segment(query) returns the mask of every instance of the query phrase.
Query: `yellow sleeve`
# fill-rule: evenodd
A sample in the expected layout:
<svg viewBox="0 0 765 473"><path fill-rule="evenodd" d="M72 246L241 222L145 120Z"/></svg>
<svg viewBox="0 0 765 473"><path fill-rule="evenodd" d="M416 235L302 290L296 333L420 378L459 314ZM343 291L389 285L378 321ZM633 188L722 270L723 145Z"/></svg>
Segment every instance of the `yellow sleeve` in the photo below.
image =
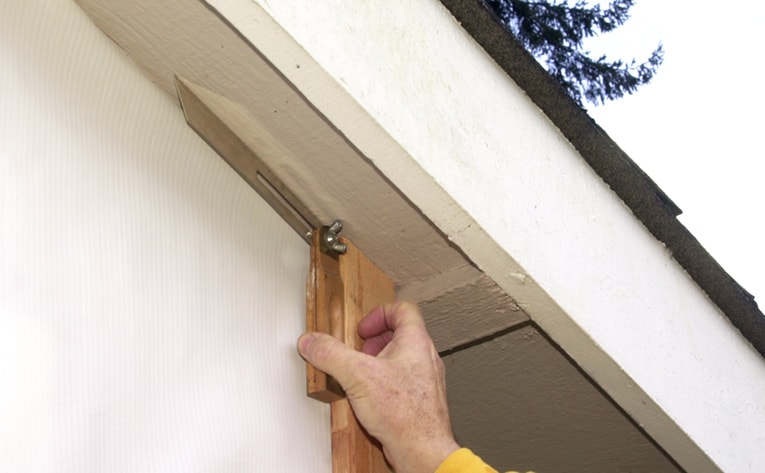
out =
<svg viewBox="0 0 765 473"><path fill-rule="evenodd" d="M483 462L483 460L467 448L461 448L447 457L434 473L499 473L495 469Z"/></svg>

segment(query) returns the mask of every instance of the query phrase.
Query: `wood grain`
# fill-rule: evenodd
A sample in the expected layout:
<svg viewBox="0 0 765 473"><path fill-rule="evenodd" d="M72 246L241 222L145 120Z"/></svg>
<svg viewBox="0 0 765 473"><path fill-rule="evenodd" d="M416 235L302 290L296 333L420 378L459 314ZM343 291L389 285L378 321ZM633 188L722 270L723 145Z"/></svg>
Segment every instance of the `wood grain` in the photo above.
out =
<svg viewBox="0 0 765 473"><path fill-rule="evenodd" d="M208 103L215 94L186 79L176 76L175 81L177 94L187 122L192 129L201 137L270 205L302 238L307 239L306 235L316 223L317 219L313 214L272 171L270 167L214 112L210 109Z"/></svg>
<svg viewBox="0 0 765 473"><path fill-rule="evenodd" d="M340 273L340 266L337 255L331 256L321 251L320 238L320 231L313 231L312 238L310 256L309 274L307 279L306 302L306 327L308 331L328 333L343 341L349 346L356 342L352 339L348 342L345 335L344 326L344 285ZM328 403L342 399L344 395L342 388L336 380L307 362L306 367L307 393L309 397Z"/></svg>
<svg viewBox="0 0 765 473"><path fill-rule="evenodd" d="M340 274L344 285L344 339L348 345L360 349L362 341L357 332L357 324L371 309L392 301L396 295L393 282L353 244L345 238L340 240L348 246L347 253L339 257ZM378 443L366 433L358 423L347 400L343 399L331 404L333 462L333 473L383 473L392 471L386 462Z"/></svg>
<svg viewBox="0 0 765 473"><path fill-rule="evenodd" d="M321 249L319 231L313 231L310 267L307 280L306 303L307 314L306 319L307 330L329 333L344 342L348 346L360 350L362 341L357 332L358 323L372 308L393 301L395 293L393 282L354 245L346 239L340 238L347 246L347 253L338 256L324 253ZM368 434L358 422L337 381L307 363L307 389L309 397L331 403L332 452L334 473L383 473L391 471L384 458L378 442Z"/></svg>

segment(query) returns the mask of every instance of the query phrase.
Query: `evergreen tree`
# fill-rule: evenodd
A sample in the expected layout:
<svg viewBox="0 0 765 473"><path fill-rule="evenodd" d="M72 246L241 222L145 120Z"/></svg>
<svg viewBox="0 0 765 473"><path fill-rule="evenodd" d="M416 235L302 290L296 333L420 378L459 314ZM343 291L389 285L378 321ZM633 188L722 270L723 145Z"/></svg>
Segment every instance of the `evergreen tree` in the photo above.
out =
<svg viewBox="0 0 765 473"><path fill-rule="evenodd" d="M629 12L635 0L614 0L604 9L599 5L589 6L585 0L578 0L572 5L566 0L535 1L513 0L484 0L502 22L535 57L546 65L548 72L560 82L567 91L581 106L583 98L596 105L633 93L639 86L650 82L663 60L663 51L661 43L645 62L637 63L634 59L628 63L621 60L610 61L604 55L594 60L588 52L582 50L585 38L608 32L623 24L629 17Z"/></svg>

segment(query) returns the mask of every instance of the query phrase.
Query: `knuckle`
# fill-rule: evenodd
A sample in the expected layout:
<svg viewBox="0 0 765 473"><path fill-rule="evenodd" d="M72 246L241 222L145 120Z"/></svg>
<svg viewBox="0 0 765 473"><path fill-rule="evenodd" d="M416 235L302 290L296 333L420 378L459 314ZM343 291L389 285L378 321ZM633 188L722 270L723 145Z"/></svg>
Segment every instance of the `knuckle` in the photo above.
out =
<svg viewBox="0 0 765 473"><path fill-rule="evenodd" d="M409 300L404 300L399 302L398 309L403 312L408 313L420 314L420 310L417 304Z"/></svg>

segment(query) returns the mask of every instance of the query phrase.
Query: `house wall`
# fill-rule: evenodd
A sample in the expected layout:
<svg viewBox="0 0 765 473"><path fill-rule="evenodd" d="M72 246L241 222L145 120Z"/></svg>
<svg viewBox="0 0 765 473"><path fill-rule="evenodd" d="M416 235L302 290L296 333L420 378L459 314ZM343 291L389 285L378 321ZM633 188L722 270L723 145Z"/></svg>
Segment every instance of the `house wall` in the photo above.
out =
<svg viewBox="0 0 765 473"><path fill-rule="evenodd" d="M331 471L328 407L305 397L304 366L293 346L304 325L304 280L307 267L307 246L267 205L185 125L179 106L141 75L134 64L69 1L26 0L0 3L0 345L0 472L153 471Z"/></svg>

